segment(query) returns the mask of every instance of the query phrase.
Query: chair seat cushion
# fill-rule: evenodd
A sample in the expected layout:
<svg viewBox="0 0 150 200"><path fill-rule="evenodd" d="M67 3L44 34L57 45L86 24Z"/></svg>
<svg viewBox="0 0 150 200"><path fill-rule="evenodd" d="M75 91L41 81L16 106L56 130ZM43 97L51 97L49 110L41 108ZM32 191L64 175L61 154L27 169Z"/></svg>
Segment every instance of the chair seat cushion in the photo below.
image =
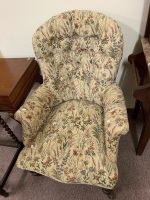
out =
<svg viewBox="0 0 150 200"><path fill-rule="evenodd" d="M90 184L107 187L108 188L112 188L116 185L117 177L118 173L116 163L112 163L107 157L105 149L105 137L103 129L104 120L103 114L103 110L101 106L92 103L88 101L70 100L71 101L64 102L54 108L48 117L46 124L44 124L37 135L31 143L23 149L18 158L17 163L18 167L45 175L59 181L67 183L83 183Z"/></svg>

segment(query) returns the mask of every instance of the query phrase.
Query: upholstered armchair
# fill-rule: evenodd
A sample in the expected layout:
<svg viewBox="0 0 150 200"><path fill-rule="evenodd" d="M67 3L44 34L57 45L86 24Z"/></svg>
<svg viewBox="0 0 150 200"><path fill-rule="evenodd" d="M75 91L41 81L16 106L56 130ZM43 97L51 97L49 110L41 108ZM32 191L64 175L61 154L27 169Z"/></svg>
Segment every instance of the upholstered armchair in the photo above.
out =
<svg viewBox="0 0 150 200"><path fill-rule="evenodd" d="M117 183L118 175L117 161L118 147L120 136L128 133L128 122L126 109L123 94L120 88L115 82L117 72L122 55L123 47L123 39L121 31L116 21L100 13L89 11L74 10L62 13L51 18L38 28L33 37L33 46L37 60L39 64L43 78L43 82L25 102L15 114L15 118L22 124L24 147L19 156L17 162L17 167L44 175L64 183L90 184L103 188L104 192L108 193L110 198L112 198L111 192Z"/></svg>

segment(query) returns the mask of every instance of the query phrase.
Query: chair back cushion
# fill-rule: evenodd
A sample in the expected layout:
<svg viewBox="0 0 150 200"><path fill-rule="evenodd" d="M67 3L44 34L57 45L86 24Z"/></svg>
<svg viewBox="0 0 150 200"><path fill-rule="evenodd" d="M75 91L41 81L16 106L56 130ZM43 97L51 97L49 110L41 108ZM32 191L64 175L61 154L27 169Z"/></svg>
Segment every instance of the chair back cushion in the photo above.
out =
<svg viewBox="0 0 150 200"><path fill-rule="evenodd" d="M49 82L50 89L60 94L61 100L66 101L72 99L82 99L97 102L95 103L101 104L102 93L105 87L113 83L115 80L123 50L123 37L120 28L115 20L100 13L84 10L76 10L65 12L51 18L38 28L33 37L33 47L43 75L44 83Z"/></svg>

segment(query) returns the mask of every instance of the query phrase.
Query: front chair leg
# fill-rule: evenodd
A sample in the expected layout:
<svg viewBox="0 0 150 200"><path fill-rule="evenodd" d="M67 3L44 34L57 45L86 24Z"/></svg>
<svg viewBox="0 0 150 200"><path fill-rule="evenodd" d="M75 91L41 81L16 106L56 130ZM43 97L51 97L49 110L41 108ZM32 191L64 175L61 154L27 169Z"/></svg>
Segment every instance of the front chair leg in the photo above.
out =
<svg viewBox="0 0 150 200"><path fill-rule="evenodd" d="M112 189L110 189L102 188L103 193L105 193L109 198L110 199L116 199L116 195Z"/></svg>
<svg viewBox="0 0 150 200"><path fill-rule="evenodd" d="M0 188L0 195L4 197L8 197L9 195L8 191L7 193L3 188Z"/></svg>

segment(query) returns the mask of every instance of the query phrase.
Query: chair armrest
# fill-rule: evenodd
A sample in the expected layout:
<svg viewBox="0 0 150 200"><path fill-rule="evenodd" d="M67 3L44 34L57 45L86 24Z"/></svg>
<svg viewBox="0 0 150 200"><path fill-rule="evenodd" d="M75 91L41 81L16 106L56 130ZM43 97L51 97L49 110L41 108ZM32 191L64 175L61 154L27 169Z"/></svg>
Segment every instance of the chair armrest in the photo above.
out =
<svg viewBox="0 0 150 200"><path fill-rule="evenodd" d="M22 124L23 136L23 142L25 146L30 143L31 143L34 138L40 129L43 124L45 123L48 116L54 104L56 99L54 95L51 95L49 88L44 85L40 85L32 94L29 98L27 98L23 105L17 110L14 116L14 118Z"/></svg>
<svg viewBox="0 0 150 200"><path fill-rule="evenodd" d="M103 95L103 99L104 119L104 130L105 134L106 152L107 154L110 159L115 162L118 150L118 147L120 136L126 134L129 130L129 126L128 121L127 112L126 108L123 94L121 90L117 84L115 83L105 88Z"/></svg>

